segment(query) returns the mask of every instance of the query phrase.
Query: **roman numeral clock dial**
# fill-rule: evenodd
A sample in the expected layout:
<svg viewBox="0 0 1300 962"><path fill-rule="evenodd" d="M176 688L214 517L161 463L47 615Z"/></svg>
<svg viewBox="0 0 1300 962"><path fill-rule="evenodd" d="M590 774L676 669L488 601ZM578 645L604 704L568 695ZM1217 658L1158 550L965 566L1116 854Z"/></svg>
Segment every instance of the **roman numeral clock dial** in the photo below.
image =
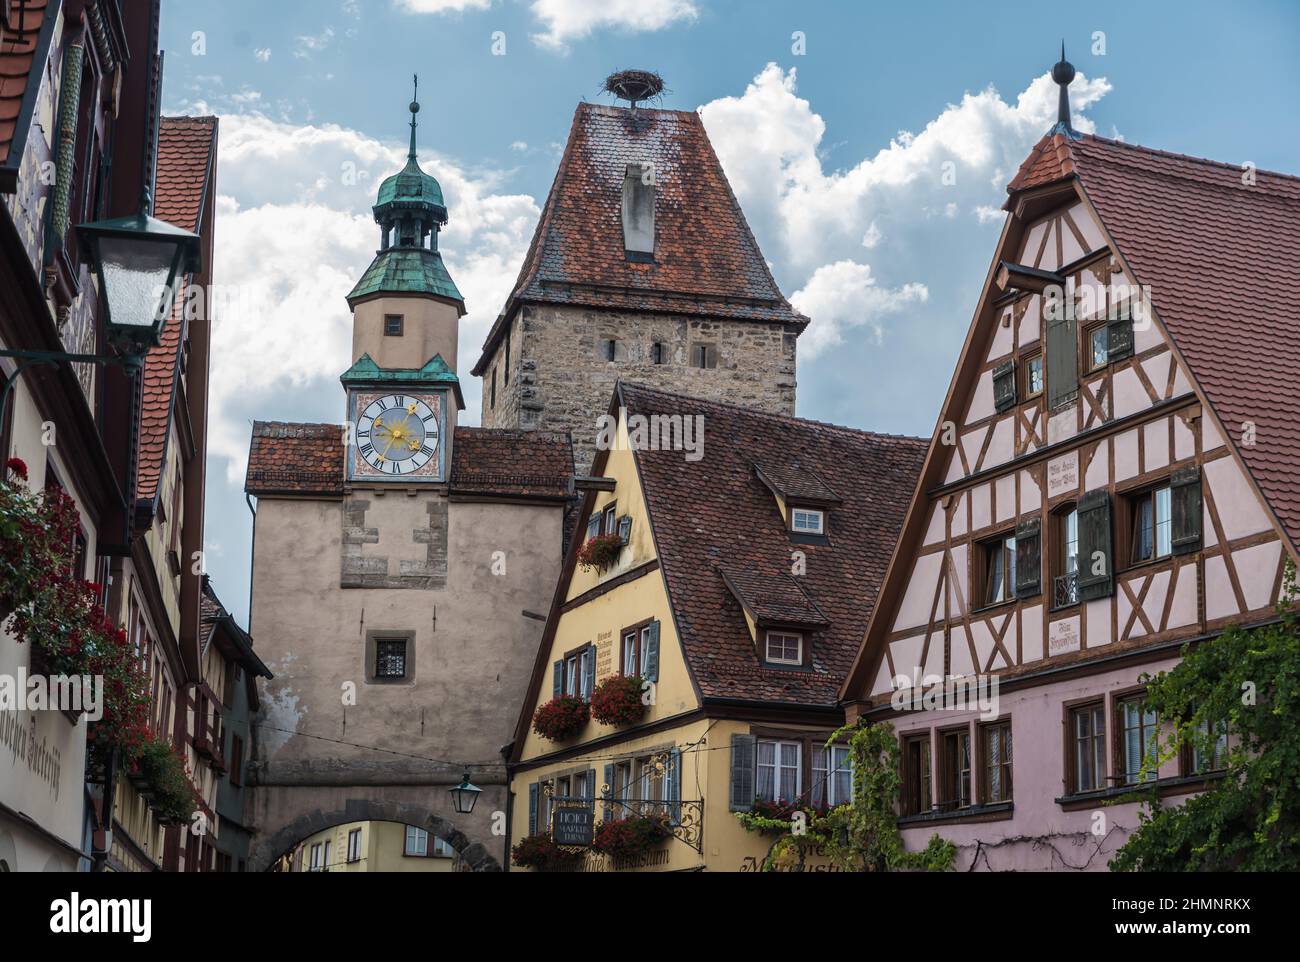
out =
<svg viewBox="0 0 1300 962"><path fill-rule="evenodd" d="M439 439L439 422L437 412L425 400L407 395L390 395L371 400L358 415L356 429L357 451L366 464L378 474L390 477L402 477L418 473L432 462L436 471Z"/></svg>

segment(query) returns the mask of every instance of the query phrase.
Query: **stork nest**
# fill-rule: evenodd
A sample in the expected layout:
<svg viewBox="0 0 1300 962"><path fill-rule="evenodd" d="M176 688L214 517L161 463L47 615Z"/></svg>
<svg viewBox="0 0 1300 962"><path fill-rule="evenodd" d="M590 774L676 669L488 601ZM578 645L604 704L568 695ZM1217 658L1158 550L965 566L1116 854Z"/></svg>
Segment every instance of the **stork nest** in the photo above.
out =
<svg viewBox="0 0 1300 962"><path fill-rule="evenodd" d="M657 99L664 91L664 82L661 76L654 72L638 70L623 70L609 75L604 82L603 89L616 97L633 103Z"/></svg>

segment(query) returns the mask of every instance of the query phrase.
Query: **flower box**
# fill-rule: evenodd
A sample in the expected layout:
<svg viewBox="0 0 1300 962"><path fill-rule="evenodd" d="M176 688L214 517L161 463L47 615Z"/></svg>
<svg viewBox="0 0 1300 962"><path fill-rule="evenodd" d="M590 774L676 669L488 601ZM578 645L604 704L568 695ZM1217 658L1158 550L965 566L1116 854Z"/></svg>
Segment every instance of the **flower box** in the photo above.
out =
<svg viewBox="0 0 1300 962"><path fill-rule="evenodd" d="M666 815L634 815L627 818L603 821L594 834L592 850L617 862L639 857L647 853L672 836L672 829Z"/></svg>
<svg viewBox="0 0 1300 962"><path fill-rule="evenodd" d="M561 848L548 835L535 835L524 838L512 848L511 853L513 863L523 868L531 868L540 872L578 871L585 861L584 853Z"/></svg>
<svg viewBox="0 0 1300 962"><path fill-rule="evenodd" d="M589 538L579 549L577 555L577 563L584 570L605 571L617 563L625 543L619 534L606 534Z"/></svg>
<svg viewBox="0 0 1300 962"><path fill-rule="evenodd" d="M590 717L589 705L580 697L568 695L561 695L540 706L535 713L533 721L533 730L542 737L552 741L563 741L576 735L587 723Z"/></svg>
<svg viewBox="0 0 1300 962"><path fill-rule="evenodd" d="M644 683L640 676L613 675L607 678L596 687L591 697L591 716L599 723L614 726L632 725L643 717L647 707L643 701L642 692Z"/></svg>

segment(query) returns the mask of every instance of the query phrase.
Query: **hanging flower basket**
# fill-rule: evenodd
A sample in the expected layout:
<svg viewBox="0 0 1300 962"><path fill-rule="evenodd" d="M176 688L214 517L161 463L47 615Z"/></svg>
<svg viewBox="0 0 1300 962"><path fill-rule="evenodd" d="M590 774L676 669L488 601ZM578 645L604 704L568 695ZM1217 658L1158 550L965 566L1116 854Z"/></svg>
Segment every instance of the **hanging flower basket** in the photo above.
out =
<svg viewBox="0 0 1300 962"><path fill-rule="evenodd" d="M579 869L585 860L583 853L564 849L559 846L547 835L535 835L524 838L511 849L512 860L516 866L535 869L540 872L552 872L575 871Z"/></svg>
<svg viewBox="0 0 1300 962"><path fill-rule="evenodd" d="M591 716L599 723L614 726L630 725L640 720L645 714L646 706L642 699L643 679L639 676L614 675L607 678L596 687L591 697Z"/></svg>
<svg viewBox="0 0 1300 962"><path fill-rule="evenodd" d="M656 847L673 834L666 815L635 815L622 819L603 821L596 830L591 847L593 851L618 861L640 857Z"/></svg>
<svg viewBox="0 0 1300 962"><path fill-rule="evenodd" d="M549 740L558 742L573 737L586 725L590 717L589 705L577 696L561 695L542 705L537 709L533 721L533 730L539 735Z"/></svg>
<svg viewBox="0 0 1300 962"><path fill-rule="evenodd" d="M142 793L146 795L160 822L166 824L187 824L200 805L200 798L191 778L186 761L166 737L153 735L143 744L133 768L128 769L128 777L134 785L138 778L144 785Z"/></svg>
<svg viewBox="0 0 1300 962"><path fill-rule="evenodd" d="M578 549L577 562L582 569L604 571L613 566L618 560L624 545L622 538L617 534L604 534L589 539Z"/></svg>

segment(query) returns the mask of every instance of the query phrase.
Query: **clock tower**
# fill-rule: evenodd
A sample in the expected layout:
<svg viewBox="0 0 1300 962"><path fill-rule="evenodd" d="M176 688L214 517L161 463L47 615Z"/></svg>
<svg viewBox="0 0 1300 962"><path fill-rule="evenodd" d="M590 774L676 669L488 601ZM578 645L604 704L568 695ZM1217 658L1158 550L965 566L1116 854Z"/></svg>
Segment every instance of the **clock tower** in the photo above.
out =
<svg viewBox="0 0 1300 962"><path fill-rule="evenodd" d="M457 413L465 407L455 371L459 322L465 311L463 299L446 269L438 249L438 234L448 219L440 184L419 167L416 142L419 102L411 102L411 146L405 168L382 183L373 213L381 232L381 245L373 262L347 298L353 313L353 366L340 378L348 395L346 480L357 485L371 482L440 483L447 481Z"/></svg>

